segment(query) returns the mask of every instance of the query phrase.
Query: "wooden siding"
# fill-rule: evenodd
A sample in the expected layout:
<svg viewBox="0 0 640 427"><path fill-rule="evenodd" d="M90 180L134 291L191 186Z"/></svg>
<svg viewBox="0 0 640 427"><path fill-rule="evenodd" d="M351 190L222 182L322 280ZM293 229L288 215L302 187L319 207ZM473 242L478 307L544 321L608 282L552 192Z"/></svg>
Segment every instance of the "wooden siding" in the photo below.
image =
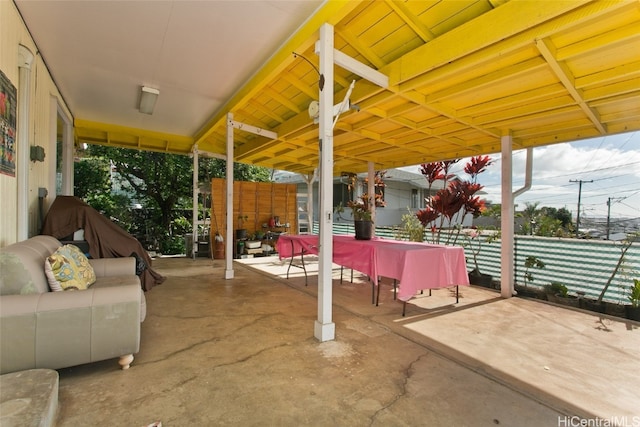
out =
<svg viewBox="0 0 640 427"><path fill-rule="evenodd" d="M285 231L292 234L297 234L297 185L291 184L235 181L234 185L233 212L233 229L246 228L250 235L258 231L266 231L262 224L268 224L270 217L278 216L281 224L290 223L289 229L279 228L278 231ZM212 209L211 213L213 233L217 230L226 240L226 179L214 178L211 183L212 189ZM247 216L241 227L238 216Z"/></svg>

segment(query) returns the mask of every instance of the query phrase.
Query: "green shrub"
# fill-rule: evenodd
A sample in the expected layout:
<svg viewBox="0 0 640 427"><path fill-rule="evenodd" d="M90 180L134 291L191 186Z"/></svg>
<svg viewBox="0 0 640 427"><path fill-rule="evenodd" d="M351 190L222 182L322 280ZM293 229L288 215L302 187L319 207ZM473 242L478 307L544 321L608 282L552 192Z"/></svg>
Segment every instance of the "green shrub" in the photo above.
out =
<svg viewBox="0 0 640 427"><path fill-rule="evenodd" d="M568 292L568 288L563 284L559 282L552 282L551 284L546 286L547 290L547 293L564 297L566 297Z"/></svg>

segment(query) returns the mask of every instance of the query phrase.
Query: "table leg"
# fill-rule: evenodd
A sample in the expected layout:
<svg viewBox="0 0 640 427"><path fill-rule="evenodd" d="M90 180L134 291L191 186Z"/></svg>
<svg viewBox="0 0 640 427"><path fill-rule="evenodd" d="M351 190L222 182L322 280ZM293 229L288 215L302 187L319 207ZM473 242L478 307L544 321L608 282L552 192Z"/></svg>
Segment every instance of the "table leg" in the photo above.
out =
<svg viewBox="0 0 640 427"><path fill-rule="evenodd" d="M308 286L308 278L304 261L304 253L305 251L303 247L301 250L301 254L300 252L301 260L301 265L294 265L293 263L294 257L295 259L294 243L295 242L291 241L291 249L292 249L290 261L289 265L287 269L287 273L286 278L289 279L289 271L292 266L300 268L302 268L304 272L305 276L305 286Z"/></svg>

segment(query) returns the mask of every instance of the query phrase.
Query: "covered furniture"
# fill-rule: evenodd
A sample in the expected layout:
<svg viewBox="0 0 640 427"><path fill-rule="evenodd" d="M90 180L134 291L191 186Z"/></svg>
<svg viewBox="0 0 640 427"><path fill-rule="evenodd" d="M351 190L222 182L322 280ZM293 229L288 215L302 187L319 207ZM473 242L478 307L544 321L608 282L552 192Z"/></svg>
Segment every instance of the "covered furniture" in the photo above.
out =
<svg viewBox="0 0 640 427"><path fill-rule="evenodd" d="M75 196L57 196L50 208L45 218L41 234L50 235L61 240L79 230L84 230L84 237L89 247L89 253L92 258L106 258L129 257L135 255L138 259L138 269L141 283L144 290L148 291L154 286L163 282L164 278L151 268L152 259L138 240L93 208Z"/></svg>
<svg viewBox="0 0 640 427"><path fill-rule="evenodd" d="M0 374L38 368L56 369L119 357L123 369L128 368L140 346L140 325L146 314L145 296L135 271L136 263L134 257L89 260L96 281L85 290L52 291L45 270L45 260L50 260L62 245L54 237L39 235L0 249Z"/></svg>

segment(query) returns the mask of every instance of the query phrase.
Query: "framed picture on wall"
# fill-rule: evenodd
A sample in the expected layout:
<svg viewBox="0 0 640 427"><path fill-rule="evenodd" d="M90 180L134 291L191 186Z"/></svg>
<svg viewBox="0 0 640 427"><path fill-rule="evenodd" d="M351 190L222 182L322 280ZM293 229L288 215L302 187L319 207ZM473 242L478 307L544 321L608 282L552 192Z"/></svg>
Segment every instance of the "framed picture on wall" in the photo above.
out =
<svg viewBox="0 0 640 427"><path fill-rule="evenodd" d="M0 173L15 177L15 147L16 115L17 93L16 88L2 71L0 71Z"/></svg>

